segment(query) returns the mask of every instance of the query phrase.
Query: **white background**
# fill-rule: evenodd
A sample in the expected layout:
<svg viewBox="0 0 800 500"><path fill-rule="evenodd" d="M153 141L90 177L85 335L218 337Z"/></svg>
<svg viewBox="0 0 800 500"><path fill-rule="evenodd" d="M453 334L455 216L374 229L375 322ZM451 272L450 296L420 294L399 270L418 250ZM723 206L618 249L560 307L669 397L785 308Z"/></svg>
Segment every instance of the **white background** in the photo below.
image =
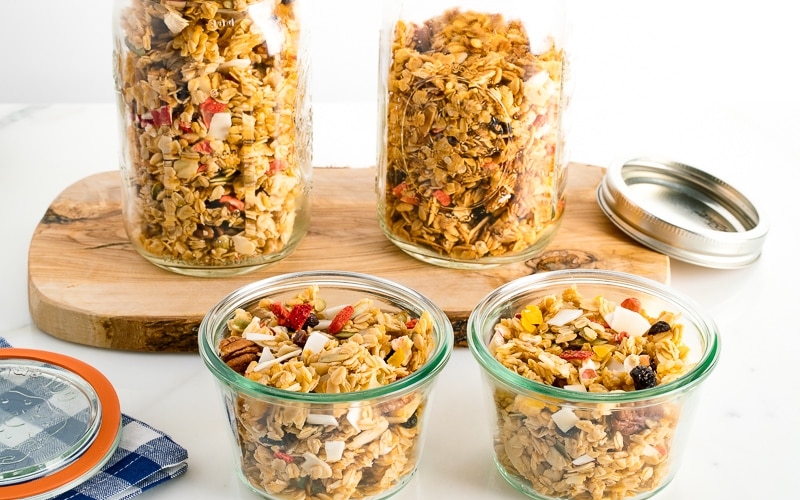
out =
<svg viewBox="0 0 800 500"><path fill-rule="evenodd" d="M800 302L797 235L800 146L800 77L797 70L800 48L800 16L793 0L726 1L567 0L571 13L574 92L569 137L572 160L600 166L640 153L683 161L718 175L749 195L771 225L761 260L741 270L712 270L671 260L672 285L698 302L718 324L723 340L721 363L705 385L687 456L675 481L658 496L659 500L797 499L797 347L798 330L795 309ZM207 371L195 355L114 352L62 342L36 329L27 310L27 251L31 236L50 202L66 187L91 174L116 169L117 143L111 61L111 0L0 0L0 165L5 213L0 271L0 333L14 345L61 352L86 361L108 376L119 393L124 412L170 434L189 451L190 465L186 476L150 491L143 498L254 499L232 472L223 414ZM373 166L375 149L378 0L313 0L314 47L315 165ZM430 423L430 434L417 478L395 498L399 500L522 498L502 480L492 466L485 415L475 411L481 380L468 351L459 348L442 374ZM534 9L534 1L518 0Z"/></svg>
<svg viewBox="0 0 800 500"><path fill-rule="evenodd" d="M637 152L662 153L677 159L700 162L712 170L735 158L747 155L748 161L760 158L740 143L729 144L727 138L715 137L716 121L735 121L758 127L770 134L789 134L789 130L771 130L776 114L800 131L800 118L786 116L782 110L800 104L800 77L796 68L800 46L800 16L792 0L715 1L569 0L575 89L571 109L570 147L573 160L603 165L621 155ZM4 0L0 32L0 103L110 103L114 98L111 71L111 0ZM313 99L320 103L353 103L335 120L315 124L319 162L338 163L344 160L326 144L344 142L361 152L359 163L374 164L374 136L377 58L378 0L309 0L313 5ZM709 153L701 158L684 158L687 142L707 144Z"/></svg>

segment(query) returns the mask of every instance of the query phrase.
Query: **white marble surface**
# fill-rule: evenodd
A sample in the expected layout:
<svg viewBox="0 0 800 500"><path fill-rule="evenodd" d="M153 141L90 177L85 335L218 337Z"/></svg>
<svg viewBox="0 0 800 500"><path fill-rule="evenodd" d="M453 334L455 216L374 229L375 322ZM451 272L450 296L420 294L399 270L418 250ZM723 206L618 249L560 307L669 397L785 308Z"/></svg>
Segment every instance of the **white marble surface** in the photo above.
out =
<svg viewBox="0 0 800 500"><path fill-rule="evenodd" d="M800 116L797 75L791 69L798 44L788 2L730 2L722 13L716 3L677 2L654 2L652 11L637 7L644 2L574 2L588 9L576 21L579 55L576 62L577 93L573 102L570 142L573 160L603 166L616 158L642 153L665 156L695 165L730 182L752 198L772 224L760 261L741 270L713 270L672 261L672 286L697 300L718 324L723 339L721 362L704 387L688 451L676 480L656 497L660 500L796 499L795 474L800 437L796 422L798 334L792 311L800 304L797 238ZM33 231L51 201L67 186L91 174L116 169L117 146L115 110L106 94L69 99L62 90L74 80L66 77L59 85L30 92L5 78L7 68L24 64L2 39L3 78L0 87L0 153L4 206L7 212L0 264L0 334L17 346L58 351L86 361L105 373L119 392L123 411L168 433L189 450L189 469L186 475L143 494L141 499L178 499L257 498L234 476L225 421L211 378L196 355L117 352L65 343L32 326L27 303L27 249ZM438 383L427 446L416 478L396 496L397 500L523 498L503 481L492 464L487 415L478 409L481 387L478 371L467 350L457 350ZM315 165L365 166L374 164L374 97L360 87L355 94L322 91L315 110ZM323 70L314 73L332 84L340 81ZM23 24L7 23L0 36L6 36ZM36 75L42 63L34 57L28 74Z"/></svg>

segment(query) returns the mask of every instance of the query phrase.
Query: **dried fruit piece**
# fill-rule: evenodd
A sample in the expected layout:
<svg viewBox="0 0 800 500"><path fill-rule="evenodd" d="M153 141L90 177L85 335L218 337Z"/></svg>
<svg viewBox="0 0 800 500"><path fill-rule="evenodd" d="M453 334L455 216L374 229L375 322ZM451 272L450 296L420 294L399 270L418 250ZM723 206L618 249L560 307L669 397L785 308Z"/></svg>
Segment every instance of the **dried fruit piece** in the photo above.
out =
<svg viewBox="0 0 800 500"><path fill-rule="evenodd" d="M347 305L341 309L331 321L331 323L328 329L329 333L335 334L340 332L344 326L350 319L354 313L354 309L352 305Z"/></svg>
<svg viewBox="0 0 800 500"><path fill-rule="evenodd" d="M202 118L206 128L210 127L211 121L214 114L221 112L227 109L227 105L216 100L210 97L208 97L204 102L200 104L200 110Z"/></svg>
<svg viewBox="0 0 800 500"><path fill-rule="evenodd" d="M569 360L583 360L591 358L593 355L593 351L579 350L566 350L561 353L560 356L562 359Z"/></svg>
<svg viewBox="0 0 800 500"><path fill-rule="evenodd" d="M272 313L277 317L278 323L282 325L285 324L285 320L289 317L289 312L281 302L272 302L270 305L270 309Z"/></svg>
<svg viewBox="0 0 800 500"><path fill-rule="evenodd" d="M313 309L313 305L306 303L296 304L289 312L289 316L285 319L285 326L295 331L302 329Z"/></svg>
<svg viewBox="0 0 800 500"><path fill-rule="evenodd" d="M524 329L529 332L533 332L536 331L537 327L543 323L543 317L541 311L537 305L528 305L522 312L520 316L521 323Z"/></svg>
<svg viewBox="0 0 800 500"><path fill-rule="evenodd" d="M451 203L451 198L446 192L437 189L432 193L434 198L436 198L439 203L443 206L448 207Z"/></svg>
<svg viewBox="0 0 800 500"><path fill-rule="evenodd" d="M662 321L658 321L653 324L650 328L647 333L651 335L668 332L671 328L668 322Z"/></svg>
<svg viewBox="0 0 800 500"><path fill-rule="evenodd" d="M640 390L655 387L657 383L656 377L653 370L650 366L640 365L635 366L631 371L630 374L633 380L635 389Z"/></svg>
<svg viewBox="0 0 800 500"><path fill-rule="evenodd" d="M634 297L631 297L624 299L620 305L622 307L635 312L639 312L641 308L641 303L639 299Z"/></svg>

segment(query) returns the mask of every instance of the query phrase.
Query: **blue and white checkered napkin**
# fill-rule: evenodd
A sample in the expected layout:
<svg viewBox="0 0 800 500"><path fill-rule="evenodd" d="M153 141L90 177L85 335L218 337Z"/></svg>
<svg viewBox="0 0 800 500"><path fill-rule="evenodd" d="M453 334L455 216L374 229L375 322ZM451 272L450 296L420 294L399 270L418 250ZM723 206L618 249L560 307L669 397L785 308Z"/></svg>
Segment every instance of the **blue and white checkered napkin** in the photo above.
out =
<svg viewBox="0 0 800 500"><path fill-rule="evenodd" d="M119 445L113 455L100 471L83 483L55 497L54 500L122 500L131 498L146 490L183 473L187 470L187 451L163 433L142 422L123 414L122 419L122 430ZM0 348L11 347L5 339L0 336Z"/></svg>

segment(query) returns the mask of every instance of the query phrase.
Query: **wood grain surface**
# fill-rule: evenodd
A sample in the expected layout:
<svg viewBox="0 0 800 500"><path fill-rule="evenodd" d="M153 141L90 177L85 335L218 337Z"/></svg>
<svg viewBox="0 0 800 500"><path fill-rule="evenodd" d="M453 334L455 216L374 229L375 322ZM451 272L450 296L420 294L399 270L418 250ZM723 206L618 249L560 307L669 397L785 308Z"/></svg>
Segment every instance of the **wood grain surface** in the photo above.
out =
<svg viewBox="0 0 800 500"><path fill-rule="evenodd" d="M413 259L393 245L378 227L374 188L375 169L316 168L313 180L312 222L307 236L290 256L271 266L242 276L221 278L192 278L160 269L139 256L129 243L122 224L120 177L116 170L90 176L65 189L52 203L36 229L30 244L28 268L29 308L38 329L63 340L110 349L141 351L193 352L197 350L197 329L206 311L227 294L245 284L277 274L318 269L355 271L374 275L400 282L430 297L447 313L454 325L457 345L465 345L465 322L473 306L491 290L517 277L562 268L599 268L629 272L669 283L669 258L642 246L617 229L605 216L596 204L595 191L605 171L598 167L572 163L569 169L566 210L560 230L543 254L530 261L479 271L467 271L442 268Z"/></svg>

